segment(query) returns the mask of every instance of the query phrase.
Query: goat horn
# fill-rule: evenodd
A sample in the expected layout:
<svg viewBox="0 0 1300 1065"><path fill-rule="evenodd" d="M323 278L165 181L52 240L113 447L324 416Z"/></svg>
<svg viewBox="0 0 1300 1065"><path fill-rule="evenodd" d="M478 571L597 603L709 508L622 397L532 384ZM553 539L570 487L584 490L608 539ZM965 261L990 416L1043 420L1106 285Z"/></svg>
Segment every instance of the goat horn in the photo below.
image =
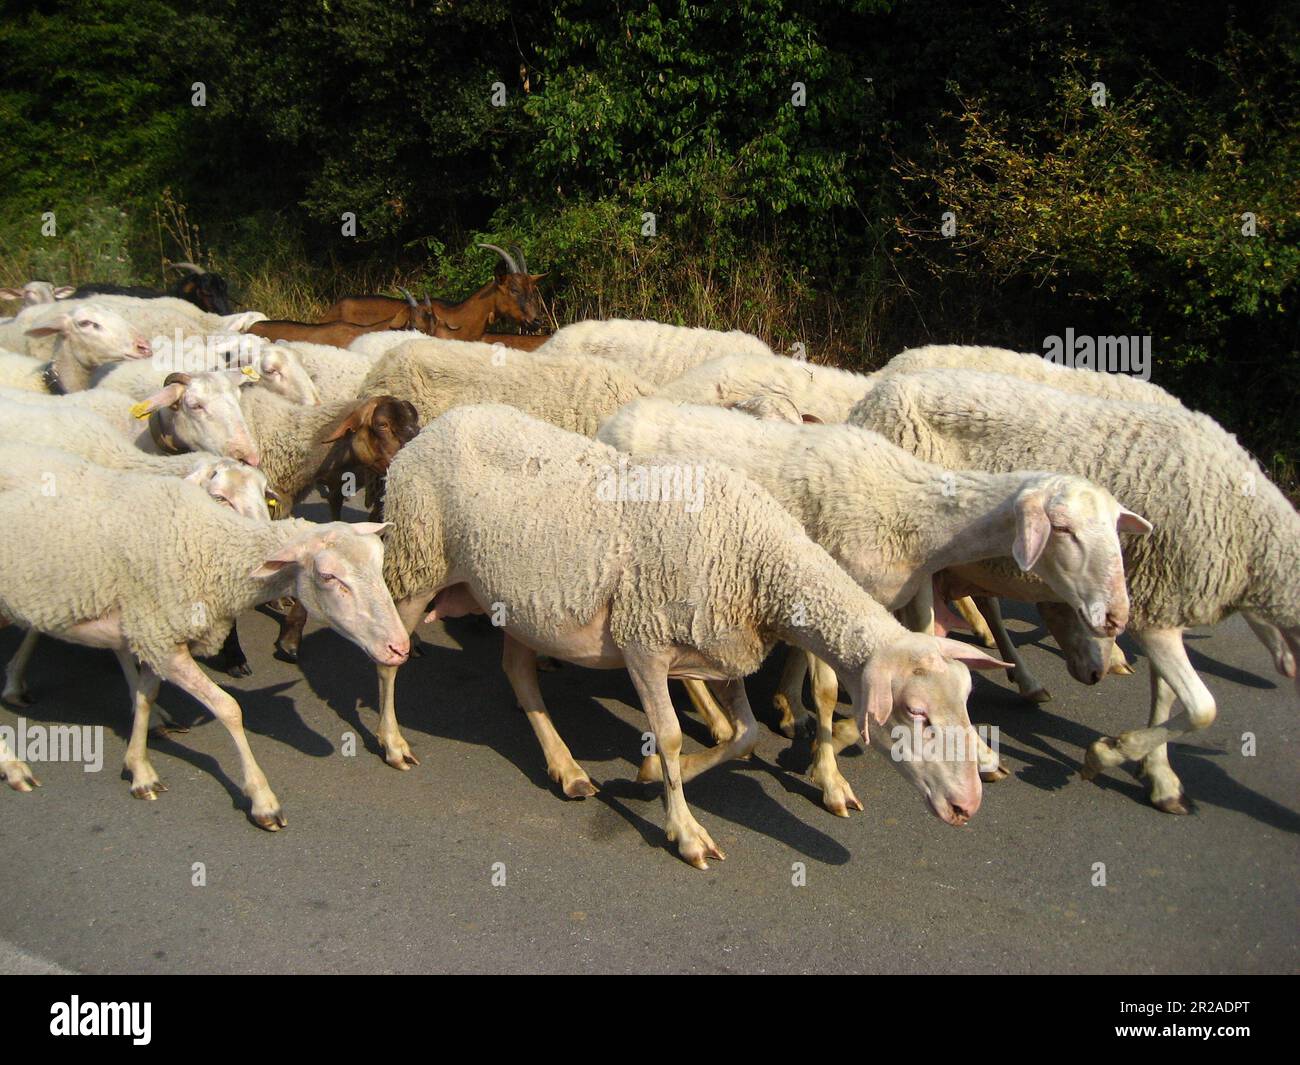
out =
<svg viewBox="0 0 1300 1065"><path fill-rule="evenodd" d="M516 244L514 248L518 255L519 268L519 273L528 274L528 269L525 256L522 248Z"/></svg>
<svg viewBox="0 0 1300 1065"><path fill-rule="evenodd" d="M414 297L405 289L399 286L397 290L403 294L411 308L414 310L418 310L418 305Z"/></svg>
<svg viewBox="0 0 1300 1065"><path fill-rule="evenodd" d="M178 270L187 270L197 275L204 275L206 271L192 263L188 262L172 262L168 261L165 265Z"/></svg>
<svg viewBox="0 0 1300 1065"><path fill-rule="evenodd" d="M512 273L521 273L518 265L510 254L501 248L493 244L487 244L477 244L476 246L493 250L497 252L504 260Z"/></svg>

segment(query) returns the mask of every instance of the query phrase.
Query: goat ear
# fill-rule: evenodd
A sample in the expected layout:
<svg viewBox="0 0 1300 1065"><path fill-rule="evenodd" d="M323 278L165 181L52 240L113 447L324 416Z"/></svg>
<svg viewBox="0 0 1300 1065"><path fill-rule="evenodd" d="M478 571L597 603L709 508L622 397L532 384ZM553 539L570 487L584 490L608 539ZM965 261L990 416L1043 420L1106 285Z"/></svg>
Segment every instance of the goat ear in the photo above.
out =
<svg viewBox="0 0 1300 1065"><path fill-rule="evenodd" d="M364 406L359 406L352 409L329 430L325 435L320 438L321 443L338 441L348 434L356 431L362 423L361 413Z"/></svg>
<svg viewBox="0 0 1300 1065"><path fill-rule="evenodd" d="M1051 524L1044 508L1042 493L1030 491L1021 495L1016 504L1017 518L1017 531L1012 552L1014 559L1022 571L1029 571L1037 562L1046 546L1051 533Z"/></svg>
<svg viewBox="0 0 1300 1065"><path fill-rule="evenodd" d="M1013 664L996 659L979 648L966 643L945 637L936 637L940 645L940 650L945 658L964 663L968 668L987 670L1002 668L1013 668Z"/></svg>
<svg viewBox="0 0 1300 1065"><path fill-rule="evenodd" d="M530 274L529 277L532 282L535 283L548 276L549 271L538 274Z"/></svg>
<svg viewBox="0 0 1300 1065"><path fill-rule="evenodd" d="M1150 534L1153 528L1152 524L1139 515L1121 506L1116 527L1119 532L1145 536Z"/></svg>
<svg viewBox="0 0 1300 1065"><path fill-rule="evenodd" d="M179 402L184 394L186 385L178 382L168 385L147 399L133 405L130 409L131 415L137 419L142 419L165 407L173 406Z"/></svg>

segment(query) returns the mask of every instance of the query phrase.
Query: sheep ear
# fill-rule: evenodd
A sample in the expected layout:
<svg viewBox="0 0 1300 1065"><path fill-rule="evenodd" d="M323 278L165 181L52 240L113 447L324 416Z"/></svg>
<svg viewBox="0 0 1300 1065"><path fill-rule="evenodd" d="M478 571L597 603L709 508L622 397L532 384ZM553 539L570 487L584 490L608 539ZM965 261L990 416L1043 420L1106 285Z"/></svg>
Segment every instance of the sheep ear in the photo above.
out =
<svg viewBox="0 0 1300 1065"><path fill-rule="evenodd" d="M1012 552L1014 559L1022 571L1029 571L1036 564L1047 544L1051 531L1051 524L1044 508L1042 495L1037 492L1028 492L1017 501L1017 531Z"/></svg>
<svg viewBox="0 0 1300 1065"><path fill-rule="evenodd" d="M392 526L392 522L356 522L348 524L350 528L359 534L366 535L364 534L382 535Z"/></svg>
<svg viewBox="0 0 1300 1065"><path fill-rule="evenodd" d="M802 421L807 424L823 424L823 420L815 415L809 414L802 414Z"/></svg>
<svg viewBox="0 0 1300 1065"><path fill-rule="evenodd" d="M882 652L878 652L869 664L864 676L864 686L865 690L864 705L857 714L857 724L864 744L869 743L867 721L868 717L883 727L893 710L893 681L892 670L884 660Z"/></svg>
<svg viewBox="0 0 1300 1065"><path fill-rule="evenodd" d="M0 289L0 298L14 300L21 300L25 298L25 293L21 290L16 288L6 287Z"/></svg>
<svg viewBox="0 0 1300 1065"><path fill-rule="evenodd" d="M52 291L56 300L63 299L71 297L75 290L74 286L59 286Z"/></svg>
<svg viewBox="0 0 1300 1065"><path fill-rule="evenodd" d="M257 579L269 578L287 567L299 564L305 556L320 546L321 537L317 534L313 534L305 539L291 542L282 546L279 550L250 572L250 577Z"/></svg>
<svg viewBox="0 0 1300 1065"><path fill-rule="evenodd" d="M178 403L184 394L186 385L178 382L165 386L162 390L145 400L134 404L130 409L131 415L137 419L142 419L165 407L173 406Z"/></svg>
<svg viewBox="0 0 1300 1065"><path fill-rule="evenodd" d="M211 476L214 470L214 464L209 462L205 462L181 479L187 482L195 484L201 484Z"/></svg>
<svg viewBox="0 0 1300 1065"><path fill-rule="evenodd" d="M63 315L45 324L25 330L25 335L31 337L44 337L64 332L72 322L68 315Z"/></svg>
<svg viewBox="0 0 1300 1065"><path fill-rule="evenodd" d="M962 662L969 668L974 669L990 670L1000 668L1013 668L1013 664L996 659L979 648L966 643L945 637L936 637L940 645L940 650L944 657L950 660Z"/></svg>
<svg viewBox="0 0 1300 1065"><path fill-rule="evenodd" d="M1144 536L1149 535L1153 528L1152 524L1139 515L1121 506L1117 522L1117 530L1122 533L1127 533Z"/></svg>

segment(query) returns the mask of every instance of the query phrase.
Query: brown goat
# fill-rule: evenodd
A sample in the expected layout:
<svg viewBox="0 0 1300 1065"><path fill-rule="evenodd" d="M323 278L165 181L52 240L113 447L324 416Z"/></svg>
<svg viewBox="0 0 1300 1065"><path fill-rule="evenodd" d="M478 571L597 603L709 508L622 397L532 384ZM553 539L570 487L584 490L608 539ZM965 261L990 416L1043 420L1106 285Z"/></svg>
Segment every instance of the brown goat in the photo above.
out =
<svg viewBox="0 0 1300 1065"><path fill-rule="evenodd" d="M534 351L551 339L552 334L513 334L485 333L481 338L481 342L490 344L498 343L508 348L527 351ZM461 339L458 335L455 339Z"/></svg>
<svg viewBox="0 0 1300 1065"><path fill-rule="evenodd" d="M357 336L370 332L404 327L405 320L409 312L404 307L401 313L381 322L366 325L342 321L323 323L307 323L285 320L263 320L250 325L246 332L272 340L303 341L346 348ZM398 324L399 317L403 322Z"/></svg>
<svg viewBox="0 0 1300 1065"><path fill-rule="evenodd" d="M421 305L406 290L400 289L405 299L378 295L344 297L331 306L320 320L321 324L341 322L363 325L376 325L387 322L386 329L416 329L434 337L445 339L460 339L460 327L445 322L427 297Z"/></svg>
<svg viewBox="0 0 1300 1065"><path fill-rule="evenodd" d="M375 479L380 485L378 500L372 507L372 514L378 512L382 498L382 479L396 453L419 433L418 412L412 403L389 395L381 395L360 400L339 419L320 439L321 444L334 444L322 462L313 481L324 481L330 488L328 495L332 519L339 520L342 504L341 479L347 472ZM274 642L279 658L296 662L307 614L300 602L294 601L280 619L280 631Z"/></svg>

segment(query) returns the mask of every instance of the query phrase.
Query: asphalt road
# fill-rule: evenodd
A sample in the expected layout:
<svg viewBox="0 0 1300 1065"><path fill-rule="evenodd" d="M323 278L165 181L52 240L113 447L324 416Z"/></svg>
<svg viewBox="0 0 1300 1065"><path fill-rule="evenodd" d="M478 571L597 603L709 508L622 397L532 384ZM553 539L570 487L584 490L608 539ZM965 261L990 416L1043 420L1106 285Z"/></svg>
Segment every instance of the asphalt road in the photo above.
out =
<svg viewBox="0 0 1300 1065"><path fill-rule="evenodd" d="M151 742L153 762L170 790L154 803L134 800L119 773L127 732L126 689L112 654L43 641L31 665L29 723L104 724L106 762L98 774L68 763L33 765L45 787L26 795L1 787L0 960L9 971L278 972L485 971L1294 972L1298 969L1300 744L1295 695L1240 619L1190 636L1191 655L1220 705L1215 726L1170 750L1195 809L1187 818L1157 813L1130 772L1113 770L1091 785L1076 775L1088 742L1146 722L1147 670L1088 689L1072 682L1042 630L1014 613L1008 624L1056 698L1039 710L1023 702L1000 674L976 674L971 717L998 726L1009 779L986 787L983 808L965 829L941 824L879 751L844 755L842 768L867 810L842 821L822 809L805 775L808 754L766 727L754 760L721 767L687 785L687 801L729 857L703 873L685 866L665 842L658 793L634 782L644 721L625 673L564 668L541 678L556 724L603 791L595 799L564 801L547 778L541 754L498 666L499 635L479 618L421 629L428 651L400 672L398 716L423 765L401 774L377 755L374 670L352 644L312 624L303 643L301 669L272 659L273 621L257 613L239 625L255 675L223 682L240 698L254 751L287 813L288 828L269 835L246 821L233 748L224 729L179 691L165 686L160 703L191 732ZM751 701L769 725L773 661L750 683ZM685 714L688 749L709 739L699 719ZM1 630L0 656L12 654L19 634ZM1243 732L1256 735L1256 754L1242 755ZM194 886L194 863L202 863L207 885ZM1094 886L1096 862L1105 863L1105 886ZM16 713L0 709L0 725L17 725ZM803 863L807 883L795 887L795 863Z"/></svg>

